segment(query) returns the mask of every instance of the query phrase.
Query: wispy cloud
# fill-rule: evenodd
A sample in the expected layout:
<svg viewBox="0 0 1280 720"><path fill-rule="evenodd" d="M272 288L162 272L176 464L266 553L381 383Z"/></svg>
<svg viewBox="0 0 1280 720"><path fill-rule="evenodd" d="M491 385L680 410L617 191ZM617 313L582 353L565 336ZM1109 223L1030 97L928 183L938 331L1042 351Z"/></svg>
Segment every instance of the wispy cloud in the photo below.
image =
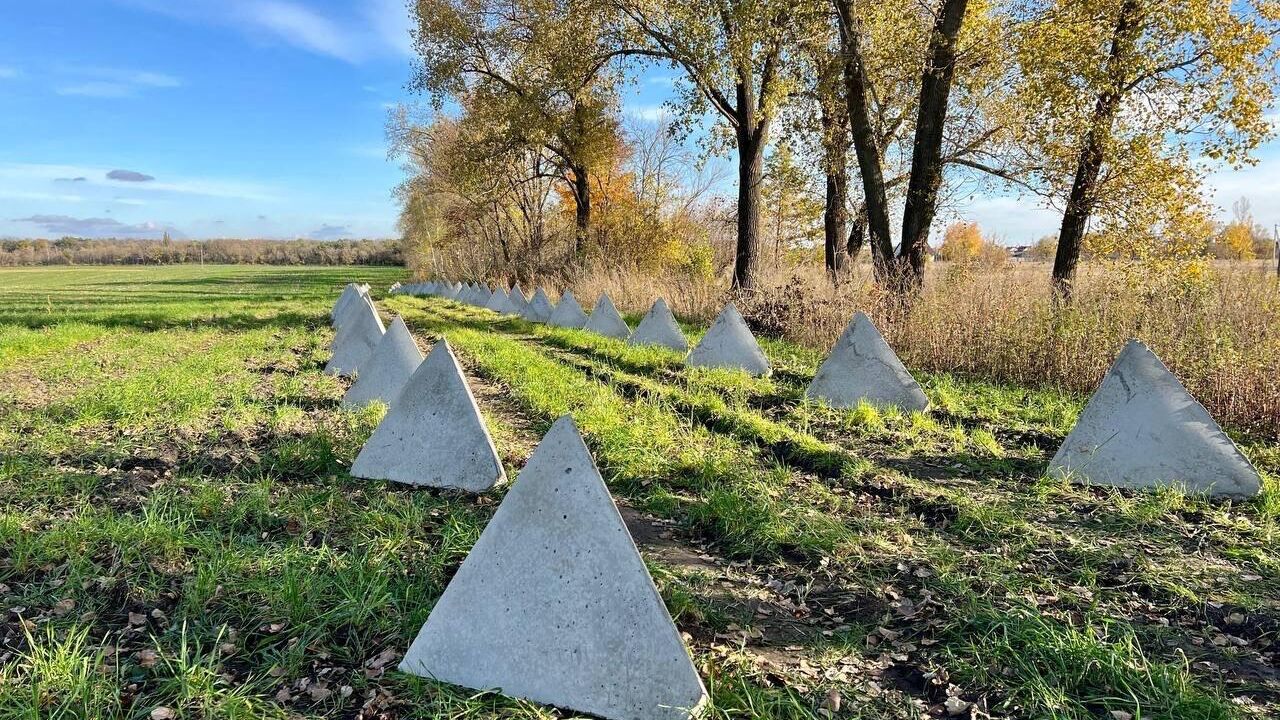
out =
<svg viewBox="0 0 1280 720"><path fill-rule="evenodd" d="M253 201L274 202L279 199L278 190L254 182L215 178L188 177L159 181L133 182L129 186L137 192L156 194L166 193ZM108 189L118 191L121 186L119 181L109 181L105 178L115 169L69 165L21 163L0 163L0 190L6 187L22 189L29 188L32 182L44 181L49 183L75 181L78 187Z"/></svg>
<svg viewBox="0 0 1280 720"><path fill-rule="evenodd" d="M318 240L335 240L350 237L352 233L347 226L341 226L326 224L308 234L310 238Z"/></svg>
<svg viewBox="0 0 1280 720"><path fill-rule="evenodd" d="M106 179L124 182L141 183L155 181L154 177L137 171L116 169L109 171L106 175Z"/></svg>
<svg viewBox="0 0 1280 720"><path fill-rule="evenodd" d="M67 96L79 96L101 98L123 98L136 97L142 90L175 88L182 85L182 81L177 77L162 73L105 67L75 67L64 69L64 74L77 78L54 87L56 94Z"/></svg>
<svg viewBox="0 0 1280 720"><path fill-rule="evenodd" d="M48 233L60 235L72 235L86 237L158 237L167 232L176 236L182 235L170 225L153 222L146 222L134 224L123 223L111 218L79 218L66 215L48 214L40 214L19 218L14 218L14 222L29 223L35 225Z"/></svg>
<svg viewBox="0 0 1280 720"><path fill-rule="evenodd" d="M351 36L343 31L341 27L329 19L300 4L273 0L245 6L244 18L251 24L274 35L290 44L319 54L331 56L349 62L354 62L359 59L361 54L357 45Z"/></svg>
<svg viewBox="0 0 1280 720"><path fill-rule="evenodd" d="M0 79L12 79L18 77L20 74L19 70L10 66L0 66Z"/></svg>

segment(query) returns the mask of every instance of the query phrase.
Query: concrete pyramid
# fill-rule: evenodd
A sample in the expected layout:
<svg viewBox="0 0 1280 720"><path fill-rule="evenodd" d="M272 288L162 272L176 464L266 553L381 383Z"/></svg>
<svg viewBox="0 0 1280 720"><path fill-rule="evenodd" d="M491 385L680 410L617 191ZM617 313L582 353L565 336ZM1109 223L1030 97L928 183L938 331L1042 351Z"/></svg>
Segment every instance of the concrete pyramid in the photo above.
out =
<svg viewBox="0 0 1280 720"><path fill-rule="evenodd" d="M397 316L376 346L367 361L361 364L356 380L343 397L342 406L355 407L378 401L391 405L422 360L423 356L402 318Z"/></svg>
<svg viewBox="0 0 1280 720"><path fill-rule="evenodd" d="M1050 463L1049 474L1083 482L1129 488L1140 488L1171 485L1183 486L1189 491L1236 498L1250 497L1260 492L1261 476L1199 402L1195 401L1166 366L1139 340L1129 340L1086 405L1073 428Z"/></svg>
<svg viewBox="0 0 1280 720"><path fill-rule="evenodd" d="M333 355L324 369L324 373L331 375L349 376L358 371L360 365L368 359L383 336L385 330L378 313L366 296L361 303L360 309L354 312L349 322L337 331L333 345Z"/></svg>
<svg viewBox="0 0 1280 720"><path fill-rule="evenodd" d="M729 304L714 321L700 342L686 359L686 364L693 367L740 369L757 376L767 375L772 371L769 362L734 304Z"/></svg>
<svg viewBox="0 0 1280 720"><path fill-rule="evenodd" d="M543 289L539 288L535 293L528 303L523 314L525 319L533 322L544 323L548 322L552 313L554 312L554 308Z"/></svg>
<svg viewBox="0 0 1280 720"><path fill-rule="evenodd" d="M657 345L683 352L688 350L687 340L676 322L673 314L663 299L659 298L644 317L628 340L629 345Z"/></svg>
<svg viewBox="0 0 1280 720"><path fill-rule="evenodd" d="M334 320L335 335L330 345L331 352L336 346L338 339L342 335L344 330L350 327L354 320L361 315L368 313L370 309L375 307L367 295L359 294L353 300L348 303Z"/></svg>
<svg viewBox="0 0 1280 720"><path fill-rule="evenodd" d="M510 290L509 299L513 308L515 309L517 314L523 316L529 301L518 283Z"/></svg>
<svg viewBox="0 0 1280 720"><path fill-rule="evenodd" d="M550 325L558 327L579 329L584 327L588 321L588 317L579 304L571 291L566 291L561 297L557 305L547 321Z"/></svg>
<svg viewBox="0 0 1280 720"><path fill-rule="evenodd" d="M402 671L474 689L500 688L503 694L615 720L669 720L691 718L705 702L707 693L626 527L571 418L565 416L553 424L445 590L399 666Z"/></svg>
<svg viewBox="0 0 1280 720"><path fill-rule="evenodd" d="M460 489L477 492L487 490L505 478L504 470L463 373L446 340L441 339L414 372L352 464L351 475L364 478L388 480L415 485Z"/></svg>
<svg viewBox="0 0 1280 720"><path fill-rule="evenodd" d="M337 318L355 297L359 295L359 291L354 286L349 284L343 290L331 311L331 318L335 323Z"/></svg>
<svg viewBox="0 0 1280 720"><path fill-rule="evenodd" d="M492 294L491 290L485 285L479 285L474 294L474 299L472 303L474 305L482 308L487 306Z"/></svg>
<svg viewBox="0 0 1280 720"><path fill-rule="evenodd" d="M859 311L836 342L829 355L819 368L805 394L809 399L823 400L834 408L854 408L862 401L879 408L893 406L908 411L925 411L928 406L928 398L865 313Z"/></svg>
<svg viewBox="0 0 1280 720"><path fill-rule="evenodd" d="M596 303L589 319L584 326L584 329L606 336L624 340L630 335L631 330L619 313L607 294L602 294Z"/></svg>
<svg viewBox="0 0 1280 720"><path fill-rule="evenodd" d="M362 309L362 298L368 299L367 293L361 291L356 287L343 304L339 307L335 305L335 313L332 320L333 328L340 329L343 325L347 324L354 315Z"/></svg>
<svg viewBox="0 0 1280 720"><path fill-rule="evenodd" d="M500 314L513 314L516 312L511 303L505 290L500 287L493 293L485 307Z"/></svg>

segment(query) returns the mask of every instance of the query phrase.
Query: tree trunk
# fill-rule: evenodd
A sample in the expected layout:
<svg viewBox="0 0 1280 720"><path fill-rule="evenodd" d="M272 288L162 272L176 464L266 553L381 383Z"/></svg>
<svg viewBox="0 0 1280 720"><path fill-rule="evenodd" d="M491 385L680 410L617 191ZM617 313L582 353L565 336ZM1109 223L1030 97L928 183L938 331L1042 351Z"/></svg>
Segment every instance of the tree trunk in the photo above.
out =
<svg viewBox="0 0 1280 720"><path fill-rule="evenodd" d="M963 23L968 0L944 0L930 37L930 56L922 75L911 171L904 210L901 247L899 254L902 289L905 293L917 292L922 284L930 228L936 212L937 194L942 178L942 144L950 91L955 74L957 54L957 39Z"/></svg>
<svg viewBox="0 0 1280 720"><path fill-rule="evenodd" d="M755 287L758 275L760 240L760 214L764 152L767 138L768 120L756 121L754 94L749 83L739 83L737 95L739 114L736 136L738 148L738 216L736 253L732 288L736 290L749 290Z"/></svg>
<svg viewBox="0 0 1280 720"><path fill-rule="evenodd" d="M826 173L826 186L824 216L824 256L826 269L834 284L845 263L847 216L846 201L848 180L847 171L842 167L828 169Z"/></svg>
<svg viewBox="0 0 1280 720"><path fill-rule="evenodd" d="M570 169L573 175L571 184L576 207L575 218L575 232L573 254L573 259L581 259L589 236L592 213L588 170L581 166L575 166Z"/></svg>
<svg viewBox="0 0 1280 720"><path fill-rule="evenodd" d="M849 233L846 245L846 252L849 262L854 262L858 257L866 239L866 213L865 202L851 218L849 226Z"/></svg>
<svg viewBox="0 0 1280 720"><path fill-rule="evenodd" d="M1097 182L1105 154L1105 146L1110 137L1113 121L1122 99L1125 82L1125 68L1136 47L1140 21L1140 7L1137 0L1126 0L1120 9L1113 34L1107 65L1108 86L1097 98L1089 129L1082 146L1072 187L1063 216L1052 274L1052 284L1056 298L1064 302L1070 302L1077 265L1087 224L1096 203Z"/></svg>
<svg viewBox="0 0 1280 720"><path fill-rule="evenodd" d="M893 246L891 238L887 199L881 153L872 123L868 98L868 82L861 52L858 22L854 16L853 0L833 0L839 17L841 50L844 66L845 101L848 107L851 133L863 185L867 229L871 246L876 280L883 284L889 282L893 275Z"/></svg>

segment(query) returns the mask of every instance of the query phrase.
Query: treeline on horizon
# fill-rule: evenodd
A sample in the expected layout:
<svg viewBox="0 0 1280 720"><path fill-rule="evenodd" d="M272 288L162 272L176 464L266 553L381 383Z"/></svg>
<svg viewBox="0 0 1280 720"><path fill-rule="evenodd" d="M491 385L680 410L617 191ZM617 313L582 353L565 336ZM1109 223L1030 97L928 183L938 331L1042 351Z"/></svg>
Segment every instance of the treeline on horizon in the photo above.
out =
<svg viewBox="0 0 1280 720"><path fill-rule="evenodd" d="M37 239L20 239L0 240L0 267L59 265L158 265L187 263L336 266L341 265L403 265L403 256L399 240L226 239L196 240L152 239L94 239L65 237L57 240Z"/></svg>

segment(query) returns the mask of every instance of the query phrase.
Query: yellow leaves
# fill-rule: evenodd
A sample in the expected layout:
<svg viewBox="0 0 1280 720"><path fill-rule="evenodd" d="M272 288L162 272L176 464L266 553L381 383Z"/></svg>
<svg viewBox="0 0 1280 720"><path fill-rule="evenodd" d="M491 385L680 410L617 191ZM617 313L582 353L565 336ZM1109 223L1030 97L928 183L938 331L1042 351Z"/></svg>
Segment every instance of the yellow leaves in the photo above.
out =
<svg viewBox="0 0 1280 720"><path fill-rule="evenodd" d="M982 251L983 239L980 227L976 222L958 222L950 224L945 232L943 242L939 249L942 259L950 261L962 261L976 259Z"/></svg>
<svg viewBox="0 0 1280 720"><path fill-rule="evenodd" d="M1252 223L1245 220L1235 220L1227 225L1222 231L1219 241L1227 258L1237 260L1251 260L1255 258L1253 231Z"/></svg>

